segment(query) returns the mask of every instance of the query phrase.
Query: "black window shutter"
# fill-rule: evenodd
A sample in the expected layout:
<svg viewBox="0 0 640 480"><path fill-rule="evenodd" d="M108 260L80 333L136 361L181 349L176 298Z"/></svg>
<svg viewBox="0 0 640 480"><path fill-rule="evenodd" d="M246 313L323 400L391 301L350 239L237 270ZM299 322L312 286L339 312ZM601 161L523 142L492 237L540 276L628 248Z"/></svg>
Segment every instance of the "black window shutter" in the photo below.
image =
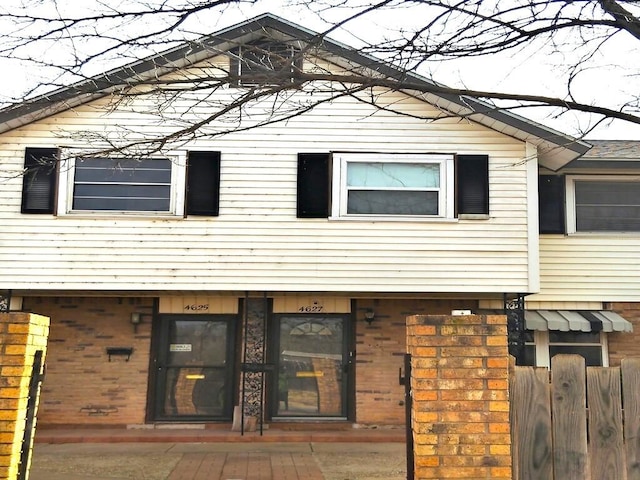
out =
<svg viewBox="0 0 640 480"><path fill-rule="evenodd" d="M213 216L219 216L220 166L220 152L208 151L190 151L188 155L187 178L186 209L186 215Z"/></svg>
<svg viewBox="0 0 640 480"><path fill-rule="evenodd" d="M329 170L330 158L330 153L298 153L298 160L297 189L297 218L327 218L329 215L330 168Z"/></svg>
<svg viewBox="0 0 640 480"><path fill-rule="evenodd" d="M21 209L21 213L38 214L53 214L55 211L55 203L57 180L57 168L58 150L54 148L41 148L27 147L25 151L25 172L23 176L22 204Z"/></svg>
<svg viewBox="0 0 640 480"><path fill-rule="evenodd" d="M487 155L457 155L457 208L458 214L489 214L489 179L488 166L489 164Z"/></svg>
<svg viewBox="0 0 640 480"><path fill-rule="evenodd" d="M539 229L540 233L552 233L563 234L566 232L565 227L565 177L562 175L539 175Z"/></svg>

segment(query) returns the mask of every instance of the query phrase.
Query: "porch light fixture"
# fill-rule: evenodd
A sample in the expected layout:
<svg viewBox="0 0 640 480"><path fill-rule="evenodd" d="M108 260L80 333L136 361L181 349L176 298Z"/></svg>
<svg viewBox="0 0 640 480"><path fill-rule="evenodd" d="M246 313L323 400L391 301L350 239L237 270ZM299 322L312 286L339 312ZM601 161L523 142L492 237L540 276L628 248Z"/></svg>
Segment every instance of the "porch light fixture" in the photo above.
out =
<svg viewBox="0 0 640 480"><path fill-rule="evenodd" d="M134 334L137 333L137 329L138 325L142 322L142 318L141 314L137 312L132 312L130 318L130 322L133 326L134 330Z"/></svg>
<svg viewBox="0 0 640 480"><path fill-rule="evenodd" d="M374 313L373 309L367 309L364 314L365 320L369 326L370 325L371 325L375 318L375 311Z"/></svg>

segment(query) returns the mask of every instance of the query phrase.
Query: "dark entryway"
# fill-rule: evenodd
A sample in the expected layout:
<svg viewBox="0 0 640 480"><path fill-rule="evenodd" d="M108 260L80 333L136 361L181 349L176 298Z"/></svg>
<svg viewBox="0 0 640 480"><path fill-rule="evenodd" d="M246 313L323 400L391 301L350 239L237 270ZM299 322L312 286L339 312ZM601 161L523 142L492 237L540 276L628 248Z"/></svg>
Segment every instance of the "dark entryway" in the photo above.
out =
<svg viewBox="0 0 640 480"><path fill-rule="evenodd" d="M273 341L272 361L276 364L271 386L272 398L271 413L274 418L300 417L305 418L314 417L348 419L347 401L351 366L351 359L349 355L349 315L344 315L275 315L272 323Z"/></svg>
<svg viewBox="0 0 640 480"><path fill-rule="evenodd" d="M230 420L232 415L234 383L234 329L237 319L230 315L160 315L158 322L158 336L156 344L156 382L154 406L156 420Z"/></svg>

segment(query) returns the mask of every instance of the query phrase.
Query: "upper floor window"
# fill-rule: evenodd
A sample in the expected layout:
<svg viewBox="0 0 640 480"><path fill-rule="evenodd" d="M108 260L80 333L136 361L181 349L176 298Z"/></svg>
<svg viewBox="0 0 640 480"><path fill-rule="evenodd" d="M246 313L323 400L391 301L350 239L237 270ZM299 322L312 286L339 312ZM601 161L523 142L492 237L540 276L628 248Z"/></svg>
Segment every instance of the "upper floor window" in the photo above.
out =
<svg viewBox="0 0 640 480"><path fill-rule="evenodd" d="M577 175L573 176L555 175L540 175L539 180L539 197L540 233L614 232L640 232L640 180L635 176Z"/></svg>
<svg viewBox="0 0 640 480"><path fill-rule="evenodd" d="M438 219L442 218L489 219L489 156L479 154L452 154L348 153L298 153L297 216L301 218L345 218L388 219L397 218Z"/></svg>
<svg viewBox="0 0 640 480"><path fill-rule="evenodd" d="M336 153L333 158L334 180L333 197L340 200L334 203L332 213L334 217L379 217L394 216L448 218L454 217L453 176L453 155L425 154L344 154Z"/></svg>
<svg viewBox="0 0 640 480"><path fill-rule="evenodd" d="M567 203L568 225L571 232L640 232L640 181L623 177L591 176L573 176L568 178L567 187Z"/></svg>
<svg viewBox="0 0 640 480"><path fill-rule="evenodd" d="M53 148L25 148L25 168L21 213L60 214L125 214L140 215L219 216L220 171L221 153L217 151L191 151L182 156L167 158L90 158L66 160L56 169L60 152Z"/></svg>
<svg viewBox="0 0 640 480"><path fill-rule="evenodd" d="M272 85L293 80L295 72L302 70L302 58L299 50L290 44L279 42L262 41L242 45L234 51L230 63L231 76L238 78L236 85L252 86L259 85Z"/></svg>
<svg viewBox="0 0 640 480"><path fill-rule="evenodd" d="M71 205L67 207L67 211L151 212L162 213L174 213L172 198L172 161L166 158L142 159L107 158L77 159L72 170L73 180L70 184L71 190L70 195Z"/></svg>

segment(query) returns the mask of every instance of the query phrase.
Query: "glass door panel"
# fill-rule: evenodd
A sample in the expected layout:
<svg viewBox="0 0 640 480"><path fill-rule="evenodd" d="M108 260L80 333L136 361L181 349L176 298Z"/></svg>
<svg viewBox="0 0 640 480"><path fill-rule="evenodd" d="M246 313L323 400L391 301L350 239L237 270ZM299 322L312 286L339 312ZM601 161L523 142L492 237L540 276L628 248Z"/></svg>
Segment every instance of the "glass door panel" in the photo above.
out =
<svg viewBox="0 0 640 480"><path fill-rule="evenodd" d="M229 343L231 322L228 318L220 319L212 317L196 318L191 316L175 318L168 317L163 321L164 337L161 355L159 355L159 380L158 411L161 417L201 417L226 418L230 416L232 363L230 353Z"/></svg>
<svg viewBox="0 0 640 480"><path fill-rule="evenodd" d="M344 319L340 317L313 317L283 316L278 318L276 327L278 331L277 385L275 399L275 415L288 417L292 416L311 417L346 417L345 399L346 383L346 363Z"/></svg>

